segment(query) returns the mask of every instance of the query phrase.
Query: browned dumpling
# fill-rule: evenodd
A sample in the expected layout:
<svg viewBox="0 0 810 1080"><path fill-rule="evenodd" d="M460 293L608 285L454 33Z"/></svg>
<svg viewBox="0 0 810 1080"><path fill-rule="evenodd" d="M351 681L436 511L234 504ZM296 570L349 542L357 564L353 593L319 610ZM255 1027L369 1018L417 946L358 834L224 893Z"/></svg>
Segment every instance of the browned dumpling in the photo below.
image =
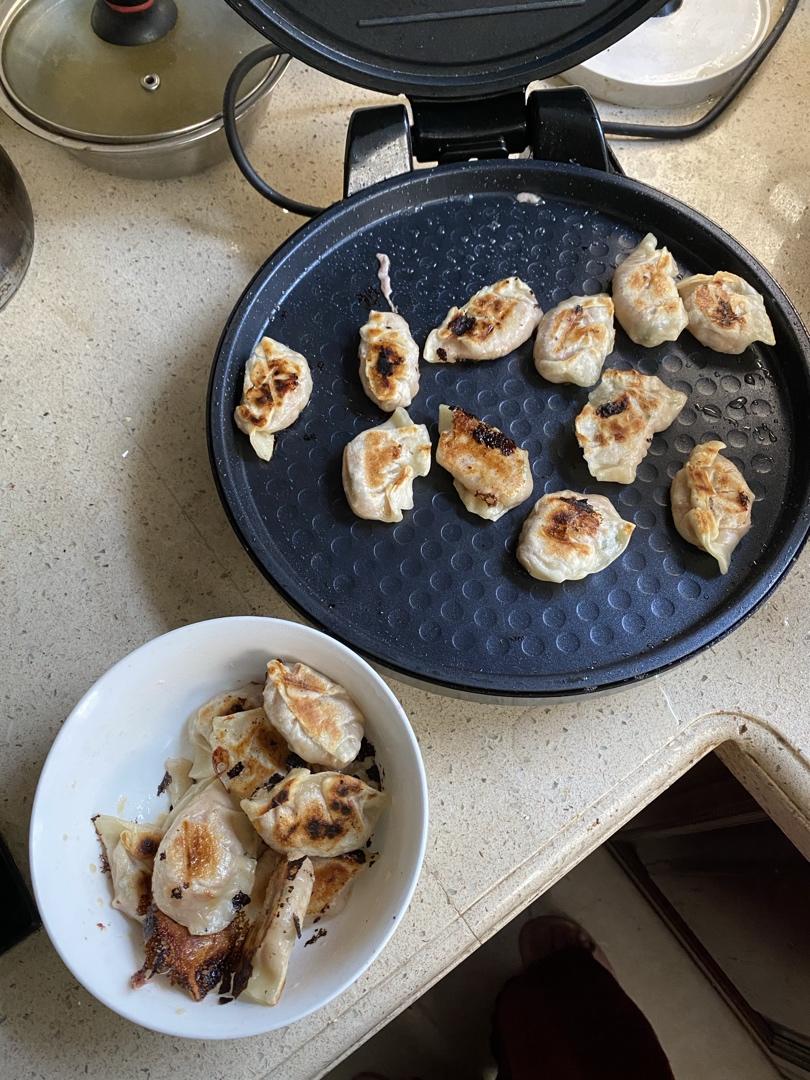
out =
<svg viewBox="0 0 810 1080"><path fill-rule="evenodd" d="M537 325L542 313L532 290L518 277L509 277L481 289L461 308L451 307L442 325L430 332L424 348L424 359L430 363L454 363L460 360L491 360L505 356L528 339Z"/></svg>
<svg viewBox="0 0 810 1080"><path fill-rule="evenodd" d="M613 301L607 294L588 296L572 296L545 313L539 323L533 354L536 368L539 374L552 383L569 383L587 388L597 382L606 358L613 349L615 340Z"/></svg>
<svg viewBox="0 0 810 1080"><path fill-rule="evenodd" d="M138 989L156 974L166 974L172 984L185 990L194 1001L200 1001L225 978L229 980L229 970L239 957L248 927L248 921L243 911L239 911L225 928L215 933L194 935L184 926L169 917L153 904L149 907L144 923L145 960L141 969L133 975L130 981L133 988Z"/></svg>
<svg viewBox="0 0 810 1080"><path fill-rule="evenodd" d="M338 771L357 756L364 735L364 715L344 687L303 663L286 664L278 658L268 663L264 699L264 710L270 722L289 747L306 762L325 766Z"/></svg>
<svg viewBox="0 0 810 1080"><path fill-rule="evenodd" d="M174 921L184 926L194 935L215 933L225 928L235 916L234 896L251 894L259 848L258 838L238 806L216 778L202 785L192 798L184 797L159 845L152 878L152 891L155 904Z"/></svg>
<svg viewBox="0 0 810 1080"><path fill-rule="evenodd" d="M604 569L624 552L635 529L633 524L623 520L607 498L597 495L586 495L568 490L543 495L537 503L523 525L517 550L517 558L530 575L538 579L557 583L568 580L578 580Z"/></svg>
<svg viewBox="0 0 810 1080"><path fill-rule="evenodd" d="M419 348L411 335L409 326L405 319L397 313L371 310L367 323L360 330L359 369L361 382L368 397L384 411L391 412L400 407L408 408L419 389Z"/></svg>
<svg viewBox="0 0 810 1080"><path fill-rule="evenodd" d="M286 772L290 749L269 721L263 707L214 718L211 732L212 760L214 771L225 788L237 799L248 797L258 788L275 776L278 781Z"/></svg>
<svg viewBox="0 0 810 1080"><path fill-rule="evenodd" d="M145 916L151 899L151 881L155 856L163 835L163 828L157 825L127 821L112 816L99 814L93 818L94 827L101 843L113 886L112 906L132 918L141 919Z"/></svg>
<svg viewBox="0 0 810 1080"><path fill-rule="evenodd" d="M439 417L440 436L436 454L437 463L454 476L454 485L464 505L469 511L489 520L497 520L531 495L533 484L528 453L497 428L479 419L456 406L441 405Z"/></svg>
<svg viewBox="0 0 810 1080"><path fill-rule="evenodd" d="M249 436L253 449L262 460L269 461L273 453L276 433L290 426L298 417L308 403L312 390L311 372L306 358L270 337L263 337L246 364L244 378L242 399L234 414L237 427Z"/></svg>
<svg viewBox="0 0 810 1080"><path fill-rule="evenodd" d="M649 232L617 268L613 277L612 290L616 318L630 338L639 345L650 347L676 340L687 324L687 316L676 286L678 267L667 247L657 248L657 238Z"/></svg>
<svg viewBox="0 0 810 1080"><path fill-rule="evenodd" d="M309 920L318 919L328 914L335 914L344 904L352 881L370 863L365 850L360 849L332 858L313 858L314 884L306 915Z"/></svg>
<svg viewBox="0 0 810 1080"><path fill-rule="evenodd" d="M385 795L354 777L331 771L311 773L305 768L294 769L274 788L257 792L251 800L243 800L241 806L260 836L269 847L291 859L303 856L322 857L341 855L364 846L385 803Z"/></svg>
<svg viewBox="0 0 810 1080"><path fill-rule="evenodd" d="M428 431L425 425L414 423L405 409L399 407L385 422L360 433L344 447L342 466L342 481L347 500L353 512L363 519L393 523L403 520L403 511L413 509L413 484L416 477L426 476L430 469L432 448Z"/></svg>
<svg viewBox="0 0 810 1080"><path fill-rule="evenodd" d="M736 274L721 271L711 275L701 274L688 277L677 286L688 316L688 330L703 344L716 351L727 354L738 354L757 340L769 345L776 344L773 327L765 309L763 296Z"/></svg>
<svg viewBox="0 0 810 1080"><path fill-rule="evenodd" d="M671 487L671 502L674 521L678 532L688 542L707 552L715 558L722 574L727 573L733 550L751 527L752 506L755 497L738 468L720 453L726 446L720 441L710 441L699 445L693 449L687 462L674 478Z"/></svg>
<svg viewBox="0 0 810 1080"><path fill-rule="evenodd" d="M576 435L592 475L598 480L629 484L635 481L637 467L646 455L654 434L668 428L682 410L687 400L687 394L669 387L655 376L646 376L631 370L607 369L598 387L590 393L587 403L575 420Z"/></svg>
<svg viewBox="0 0 810 1080"><path fill-rule="evenodd" d="M273 1006L277 1004L285 987L289 958L301 932L312 890L314 877L311 859L300 858L289 861L276 857L260 910L247 935L232 982L233 997L243 996L262 1005ZM273 859L272 853L265 853L264 860Z"/></svg>
<svg viewBox="0 0 810 1080"><path fill-rule="evenodd" d="M204 704L191 717L188 723L188 734L194 750L194 758L189 775L192 780L198 781L207 779L214 775L211 736L214 719L259 707L262 703L262 684L252 683L237 689L219 695ZM176 807L178 802L171 800Z"/></svg>

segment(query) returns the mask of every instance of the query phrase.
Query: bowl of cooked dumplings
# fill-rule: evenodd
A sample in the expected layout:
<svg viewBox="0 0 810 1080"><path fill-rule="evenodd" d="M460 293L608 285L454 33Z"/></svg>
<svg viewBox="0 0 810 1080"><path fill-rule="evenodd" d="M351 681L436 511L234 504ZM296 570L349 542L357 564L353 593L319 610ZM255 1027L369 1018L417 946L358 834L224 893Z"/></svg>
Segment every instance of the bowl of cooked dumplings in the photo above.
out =
<svg viewBox="0 0 810 1080"><path fill-rule="evenodd" d="M293 1024L347 990L382 950L408 906L422 866L427 826L426 782L418 744L401 706L380 677L357 655L320 632L298 624L262 617L235 617L189 625L149 642L119 662L90 689L65 722L43 768L33 808L30 838L31 871L37 902L50 940L78 980L102 1002L131 1021L156 1031L193 1038L238 1038Z"/></svg>

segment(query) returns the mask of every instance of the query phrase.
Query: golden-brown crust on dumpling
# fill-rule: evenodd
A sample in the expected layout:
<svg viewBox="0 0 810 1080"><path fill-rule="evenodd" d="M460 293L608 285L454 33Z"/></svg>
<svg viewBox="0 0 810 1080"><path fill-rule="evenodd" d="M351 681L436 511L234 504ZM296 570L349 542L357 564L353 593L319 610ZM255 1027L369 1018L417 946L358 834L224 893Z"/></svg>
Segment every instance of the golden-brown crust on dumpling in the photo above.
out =
<svg viewBox="0 0 810 1080"><path fill-rule="evenodd" d="M424 355L429 363L453 363L462 359L480 360L495 359L505 355L527 340L536 326L542 313L531 289L518 277L508 277L480 290L461 308L455 306L451 308L441 326L432 331L425 345Z"/></svg>
<svg viewBox="0 0 810 1080"><path fill-rule="evenodd" d="M289 750L285 741L269 722L262 707L214 719L212 729L212 760L215 772L225 787L238 799L248 797L272 776L285 773Z"/></svg>
<svg viewBox="0 0 810 1080"><path fill-rule="evenodd" d="M688 542L710 554L717 560L721 573L726 574L734 548L751 527L752 507L755 497L737 466L719 452L726 447L721 441L711 441L695 446L686 463L673 480L671 488L671 501L674 522L679 533Z"/></svg>
<svg viewBox="0 0 810 1080"><path fill-rule="evenodd" d="M532 482L528 454L503 432L457 406L441 406L440 435L436 453L437 463L450 472L456 481L457 491L461 487L477 502L492 511L493 519L522 502L531 494ZM472 509L470 503L465 500L468 509ZM482 516L491 516L479 510Z"/></svg>
<svg viewBox="0 0 810 1080"><path fill-rule="evenodd" d="M635 480L637 466L643 459L654 434L664 430L673 422L686 403L687 395L669 387L655 376L647 376L631 370L604 370L602 380L576 418L575 431L592 475L599 480L630 483Z"/></svg>
<svg viewBox="0 0 810 1080"><path fill-rule="evenodd" d="M196 1001L200 1001L226 978L239 953L248 928L247 917L240 911L226 928L218 932L205 935L193 935L183 926L176 922L152 904L147 911L144 926L145 961L141 969L131 977L132 988L142 987L154 974L166 974L172 984L182 988Z"/></svg>
<svg viewBox="0 0 810 1080"><path fill-rule="evenodd" d="M340 856L324 859L313 859L314 883L306 916L310 918L324 915L355 876L367 866L368 861L364 850L359 849Z"/></svg>
<svg viewBox="0 0 810 1080"><path fill-rule="evenodd" d="M682 281L678 287L688 315L690 332L704 345L722 353L736 355L758 340L770 345L776 344L772 325L765 309L763 298L755 289L737 275L721 271L711 275L696 275Z"/></svg>
<svg viewBox="0 0 810 1080"><path fill-rule="evenodd" d="M265 710L270 721L292 749L308 762L335 767L345 765L357 755L363 736L363 716L356 704L343 687L301 662L290 666L277 659L268 663L265 693Z"/></svg>
<svg viewBox="0 0 810 1080"><path fill-rule="evenodd" d="M427 475L430 468L432 447L427 429L424 425L414 424L405 409L397 408L383 424L360 433L345 446L342 463L342 481L347 500L352 510L358 517L391 523L401 521L404 510L413 508L413 482L416 477Z"/></svg>
<svg viewBox="0 0 810 1080"><path fill-rule="evenodd" d="M356 777L334 772L311 774L307 769L292 769L287 777L269 791L256 793L252 800L242 800L242 808L263 840L274 850L293 859L301 856L324 857L343 854L363 845L368 838L374 821L384 802L384 796Z"/></svg>
<svg viewBox="0 0 810 1080"><path fill-rule="evenodd" d="M625 550L635 529L633 524L623 520L608 499L599 495L587 495L569 490L545 494L535 505L523 525L516 552L518 560L528 573L539 580L557 582L581 579L606 568Z"/></svg>
<svg viewBox="0 0 810 1080"><path fill-rule="evenodd" d="M590 546L582 541L597 535L603 518L585 496L581 498L560 496L559 505L555 508L542 528L548 548L562 555L572 549L582 553L588 552Z"/></svg>
<svg viewBox="0 0 810 1080"><path fill-rule="evenodd" d="M263 337L246 364L241 403L235 409L234 417L237 427L249 436L254 450L264 460L269 460L273 451L275 433L289 427L298 417L308 402L312 391L312 380L309 366L305 358L274 339Z"/></svg>
<svg viewBox="0 0 810 1080"><path fill-rule="evenodd" d="M399 407L408 407L418 391L419 383L419 349L411 336L407 322L396 313L371 311L367 322L361 330L360 363L361 381L368 396L382 409L390 412Z"/></svg>

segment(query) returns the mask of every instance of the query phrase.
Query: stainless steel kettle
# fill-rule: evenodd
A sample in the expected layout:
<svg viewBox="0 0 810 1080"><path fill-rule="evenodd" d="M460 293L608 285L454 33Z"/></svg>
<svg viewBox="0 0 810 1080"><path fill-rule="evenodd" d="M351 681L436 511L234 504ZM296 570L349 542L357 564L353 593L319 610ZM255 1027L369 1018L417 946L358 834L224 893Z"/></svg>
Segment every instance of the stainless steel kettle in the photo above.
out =
<svg viewBox="0 0 810 1080"><path fill-rule="evenodd" d="M34 222L31 204L22 179L6 153L0 145L0 310L11 299L23 279L30 261L34 237Z"/></svg>

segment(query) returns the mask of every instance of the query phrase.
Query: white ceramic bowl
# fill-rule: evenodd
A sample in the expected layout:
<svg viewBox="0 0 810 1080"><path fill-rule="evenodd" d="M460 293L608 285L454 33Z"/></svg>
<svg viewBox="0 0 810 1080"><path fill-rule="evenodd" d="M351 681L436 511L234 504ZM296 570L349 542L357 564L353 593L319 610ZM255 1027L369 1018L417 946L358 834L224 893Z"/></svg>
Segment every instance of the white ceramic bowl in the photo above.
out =
<svg viewBox="0 0 810 1080"><path fill-rule="evenodd" d="M376 672L348 648L312 628L271 618L235 617L189 625L155 639L125 657L95 683L66 720L46 760L34 800L30 836L30 858L34 890L44 926L64 962L89 992L120 1015L155 1031L192 1038L239 1038L282 1028L306 1016L342 993L371 963L387 943L408 906L420 872L426 840L428 810L425 775L418 745L402 707ZM155 795L167 758L184 752L186 718L200 705L219 692L262 677L267 659L275 656L305 662L345 686L367 717L367 734L376 748L390 802L374 834L374 847L381 855L373 867L357 878L345 909L321 924L328 933L310 947L295 948L283 997L274 1008L239 1000L221 1007L215 992L197 1004L159 975L139 991L129 988L129 976L142 965L141 927L111 907L111 881L99 871L100 853L90 817L99 812L146 820L167 807L166 796Z"/></svg>

